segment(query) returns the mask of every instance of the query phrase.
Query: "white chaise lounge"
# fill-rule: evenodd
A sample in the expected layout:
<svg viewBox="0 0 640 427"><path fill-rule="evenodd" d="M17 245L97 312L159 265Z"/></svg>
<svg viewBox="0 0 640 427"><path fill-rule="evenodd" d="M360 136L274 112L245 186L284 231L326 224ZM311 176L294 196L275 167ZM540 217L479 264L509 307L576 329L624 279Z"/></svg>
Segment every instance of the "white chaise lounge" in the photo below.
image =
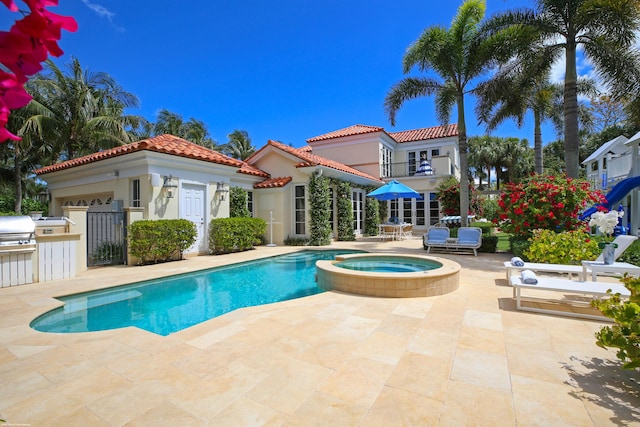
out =
<svg viewBox="0 0 640 427"><path fill-rule="evenodd" d="M430 227L427 232L423 237L424 246L428 254L434 248L452 251L456 251L471 250L476 257L477 255L477 249L481 247L482 243L482 230L478 227L460 227L458 230L458 238L449 238L449 228L445 227Z"/></svg>
<svg viewBox="0 0 640 427"><path fill-rule="evenodd" d="M607 290L611 289L614 294L618 293L626 297L630 296L629 290L625 288L622 283L611 283L584 281L575 281L568 279L550 278L546 277L542 278L538 277L538 284L524 284L520 275L512 275L509 280L511 285L514 287L517 311L518 310L574 317L578 317L596 320L610 320L604 316L579 312L571 311L556 310L524 305L522 305L522 290L529 290L549 291L565 293L589 295L596 297L606 296Z"/></svg>
<svg viewBox="0 0 640 427"><path fill-rule="evenodd" d="M585 274L591 270L588 262L581 265L570 265L560 264L538 263L524 262L523 266L515 266L509 261L505 261L504 266L506 270L507 281L516 271L529 270L540 272L547 272L568 274L570 277L574 274L581 276L581 280L586 280ZM617 248L615 249L614 260L617 260L622 254L637 238L636 236L624 235L618 235L613 242L617 244ZM602 271L597 273L601 275L609 275L620 274L619 270L613 269L611 272ZM595 261L597 263L603 263L603 257L601 253Z"/></svg>

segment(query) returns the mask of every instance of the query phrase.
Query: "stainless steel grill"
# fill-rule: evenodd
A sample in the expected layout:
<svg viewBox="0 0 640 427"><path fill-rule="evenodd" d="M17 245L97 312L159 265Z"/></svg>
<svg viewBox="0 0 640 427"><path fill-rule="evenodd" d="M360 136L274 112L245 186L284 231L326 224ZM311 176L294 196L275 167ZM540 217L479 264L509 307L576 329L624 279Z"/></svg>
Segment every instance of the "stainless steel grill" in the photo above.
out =
<svg viewBox="0 0 640 427"><path fill-rule="evenodd" d="M0 287L6 287L33 283L33 263L32 259L36 250L35 225L30 216L0 216Z"/></svg>
<svg viewBox="0 0 640 427"><path fill-rule="evenodd" d="M35 225L33 220L28 216L0 216L0 252L34 250L36 247L35 232Z"/></svg>

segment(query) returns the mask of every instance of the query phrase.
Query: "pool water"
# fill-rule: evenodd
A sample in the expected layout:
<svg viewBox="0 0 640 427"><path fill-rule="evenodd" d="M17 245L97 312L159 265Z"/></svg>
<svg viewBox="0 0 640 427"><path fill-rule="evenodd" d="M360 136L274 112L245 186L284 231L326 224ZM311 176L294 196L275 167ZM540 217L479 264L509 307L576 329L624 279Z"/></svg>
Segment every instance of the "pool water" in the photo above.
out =
<svg viewBox="0 0 640 427"><path fill-rule="evenodd" d="M333 260L335 256L350 253L362 253L362 251L332 250L310 250L196 272L57 298L65 303L62 307L53 310L32 321L31 327L43 332L69 333L107 330L132 326L165 336L242 307L254 306L303 297L323 292L317 285L315 279L317 260Z"/></svg>
<svg viewBox="0 0 640 427"><path fill-rule="evenodd" d="M358 257L338 262L335 265L342 268L360 271L386 273L405 273L427 271L442 267L442 263L434 260L423 260L404 257L384 256L368 256L366 257Z"/></svg>

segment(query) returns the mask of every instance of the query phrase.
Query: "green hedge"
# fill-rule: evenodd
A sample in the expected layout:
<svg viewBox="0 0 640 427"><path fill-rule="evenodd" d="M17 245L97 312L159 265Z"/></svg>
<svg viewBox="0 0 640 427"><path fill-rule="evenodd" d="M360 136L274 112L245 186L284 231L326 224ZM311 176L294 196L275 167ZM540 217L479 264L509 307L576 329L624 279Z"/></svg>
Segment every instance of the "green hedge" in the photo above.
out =
<svg viewBox="0 0 640 427"><path fill-rule="evenodd" d="M529 261L529 260L525 253L529 248L531 244L527 236L519 236L511 235L509 238L511 251L513 255L521 258L525 261Z"/></svg>
<svg viewBox="0 0 640 427"><path fill-rule="evenodd" d="M182 258L183 252L195 243L197 235L196 225L191 221L184 219L166 219L164 220L142 220L133 222L128 228L128 236L129 252L139 259L139 264L147 264L165 262Z"/></svg>
<svg viewBox="0 0 640 427"><path fill-rule="evenodd" d="M209 227L209 249L212 254L222 254L248 250L261 243L266 230L266 222L260 218L218 218L211 221Z"/></svg>

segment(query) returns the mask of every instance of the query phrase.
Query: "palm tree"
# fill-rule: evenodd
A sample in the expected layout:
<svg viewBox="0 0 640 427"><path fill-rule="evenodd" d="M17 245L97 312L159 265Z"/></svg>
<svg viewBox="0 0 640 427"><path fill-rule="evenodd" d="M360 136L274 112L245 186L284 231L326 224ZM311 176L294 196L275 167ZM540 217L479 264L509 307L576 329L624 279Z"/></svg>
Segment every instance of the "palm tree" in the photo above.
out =
<svg viewBox="0 0 640 427"><path fill-rule="evenodd" d="M216 141L210 137L206 124L202 121L191 118L185 123L181 115L170 111L166 109L162 109L158 113L156 122L152 127L155 135L168 134L174 135L194 143L205 147L214 150L218 148Z"/></svg>
<svg viewBox="0 0 640 427"><path fill-rule="evenodd" d="M486 135L479 136L470 137L468 142L469 148L469 165L476 168L479 179L479 189L483 189L482 177L486 176L489 190L491 187L491 170L494 168L497 161L497 138ZM486 168L486 174L482 171Z"/></svg>
<svg viewBox="0 0 640 427"><path fill-rule="evenodd" d="M247 131L243 130L239 130L235 129L232 133L228 135L228 141L225 146L225 150L230 156L241 160L245 160L255 152L255 147L252 146L250 138Z"/></svg>
<svg viewBox="0 0 640 427"><path fill-rule="evenodd" d="M138 124L140 117L124 114L125 108L137 107L139 102L136 96L123 90L112 77L103 72L93 73L83 69L77 59L73 59L67 66L68 74L64 72L51 61L46 61L45 72L37 75L28 82L27 89L34 99L30 107L34 114L27 119L29 123L23 124L47 147L39 147L51 153L50 160L68 159L126 143L131 140L129 130Z"/></svg>
<svg viewBox="0 0 640 427"><path fill-rule="evenodd" d="M185 124L186 132L185 139L186 139L196 144L203 146L212 150L218 149L216 141L210 137L206 124L202 121L192 118Z"/></svg>
<svg viewBox="0 0 640 427"><path fill-rule="evenodd" d="M186 133L185 124L181 115L170 111L166 109L162 109L157 114L157 119L154 125L153 130L155 135L168 134L180 137L184 137Z"/></svg>
<svg viewBox="0 0 640 427"><path fill-rule="evenodd" d="M604 82L613 86L616 98L632 91L640 84L640 71L638 54L633 48L636 33L640 28L640 2L636 0L536 0L536 10L528 9L504 12L493 17L486 27L491 30L501 31L509 27L513 33L537 33L539 37L531 46L536 55L541 55L547 58L558 58L564 53L566 57L563 99L564 127L564 140L566 172L569 177L577 178L579 174L579 123L578 100L577 51L579 46Z"/></svg>
<svg viewBox="0 0 640 427"><path fill-rule="evenodd" d="M395 125L396 114L405 101L419 97L435 95L436 113L442 123L447 123L452 109L456 105L458 119L458 140L460 155L461 178L460 183L460 204L462 225L467 226L467 214L469 210L468 159L468 152L465 115L465 94L474 90L469 88L473 80L479 78L496 66L498 61L505 61L515 53L518 46L528 45L530 41L524 32L514 36L499 32L487 33L482 30L481 22L485 14L486 5L484 0L466 0L460 7L448 30L439 26L432 26L425 29L420 38L409 47L403 59L403 74L408 74L415 65L422 72L433 70L441 79L425 77L408 77L395 84L388 93L385 100L385 109L391 124Z"/></svg>
<svg viewBox="0 0 640 427"><path fill-rule="evenodd" d="M535 173L543 174L543 156L542 123L551 118L559 133L562 133L564 123L562 119L563 105L563 89L561 85L551 83L548 78L553 59L542 56L535 56L522 62L513 61L500 69L492 79L480 87L478 94L479 100L476 106L476 112L480 120L486 124L488 132L494 130L499 124L508 119L515 119L518 127L522 127L526 111L532 111L534 120L534 147ZM595 82L587 79L580 79L578 85L579 93L591 95L595 93ZM588 113L583 113L585 120L589 117ZM581 104L580 109L586 108Z"/></svg>

